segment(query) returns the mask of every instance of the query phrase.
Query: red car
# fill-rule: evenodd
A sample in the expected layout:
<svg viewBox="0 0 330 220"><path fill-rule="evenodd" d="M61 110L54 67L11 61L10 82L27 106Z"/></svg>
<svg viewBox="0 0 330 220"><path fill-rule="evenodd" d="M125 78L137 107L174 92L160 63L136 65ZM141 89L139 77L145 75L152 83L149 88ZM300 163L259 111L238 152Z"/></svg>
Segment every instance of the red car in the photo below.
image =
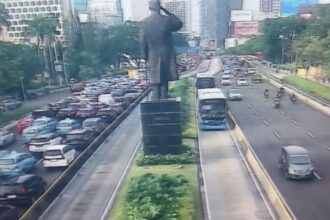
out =
<svg viewBox="0 0 330 220"><path fill-rule="evenodd" d="M18 121L16 125L16 130L18 133L22 133L23 130L28 127L32 125L34 120L31 116L28 116Z"/></svg>

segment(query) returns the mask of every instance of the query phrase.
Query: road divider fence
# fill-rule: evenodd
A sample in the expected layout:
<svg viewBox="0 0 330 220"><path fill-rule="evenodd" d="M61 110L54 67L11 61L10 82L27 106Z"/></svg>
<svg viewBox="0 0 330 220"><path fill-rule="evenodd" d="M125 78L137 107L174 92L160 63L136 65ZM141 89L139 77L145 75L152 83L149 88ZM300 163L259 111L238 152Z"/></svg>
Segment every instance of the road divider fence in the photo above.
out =
<svg viewBox="0 0 330 220"><path fill-rule="evenodd" d="M149 93L150 89L148 89L119 116L88 146L75 160L48 188L43 195L41 195L38 199L24 214L19 220L35 220L39 218L46 210L57 197L69 182L76 174L83 165L98 148L106 139L119 125L135 108Z"/></svg>

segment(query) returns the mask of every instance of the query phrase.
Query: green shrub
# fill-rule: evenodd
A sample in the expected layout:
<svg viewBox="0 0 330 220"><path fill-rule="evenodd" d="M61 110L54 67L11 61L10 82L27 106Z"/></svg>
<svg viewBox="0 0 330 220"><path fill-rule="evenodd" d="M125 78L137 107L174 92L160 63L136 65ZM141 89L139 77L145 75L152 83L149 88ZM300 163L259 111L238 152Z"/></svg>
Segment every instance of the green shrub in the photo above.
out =
<svg viewBox="0 0 330 220"><path fill-rule="evenodd" d="M140 154L138 157L136 162L138 166L142 166L161 165L180 164L190 164L194 163L195 159L195 158L192 152L188 152L178 155L169 155L171 154L163 155L159 154L155 155L148 155Z"/></svg>
<svg viewBox="0 0 330 220"><path fill-rule="evenodd" d="M178 212L181 205L180 200L184 195L188 187L188 182L182 175L172 176L165 174L159 175L148 173L143 176L132 178L129 183L128 190L126 196L126 200L128 204L128 214L127 212L128 219L135 220L174 220L178 218Z"/></svg>

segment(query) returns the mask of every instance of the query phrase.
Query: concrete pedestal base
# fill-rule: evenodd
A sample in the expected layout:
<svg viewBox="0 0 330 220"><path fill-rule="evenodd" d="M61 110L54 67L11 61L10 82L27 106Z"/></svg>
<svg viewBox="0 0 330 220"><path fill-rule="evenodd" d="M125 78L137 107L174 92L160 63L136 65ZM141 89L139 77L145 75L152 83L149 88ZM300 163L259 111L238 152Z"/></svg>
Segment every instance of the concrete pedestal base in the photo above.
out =
<svg viewBox="0 0 330 220"><path fill-rule="evenodd" d="M142 139L144 148L144 154L179 154L182 149L182 141L181 120L180 103L179 99L162 99L164 100L150 101L146 101L141 103L141 113L142 131L143 135Z"/></svg>

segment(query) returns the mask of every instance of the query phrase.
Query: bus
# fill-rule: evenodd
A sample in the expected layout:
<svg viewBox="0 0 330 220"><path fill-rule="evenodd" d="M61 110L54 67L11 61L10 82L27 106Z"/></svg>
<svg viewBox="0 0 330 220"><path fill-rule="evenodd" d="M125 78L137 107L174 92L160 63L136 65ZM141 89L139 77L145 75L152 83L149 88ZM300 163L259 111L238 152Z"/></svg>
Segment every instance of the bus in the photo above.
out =
<svg viewBox="0 0 330 220"><path fill-rule="evenodd" d="M202 89L211 88L216 88L215 81L214 77L212 73L207 73L207 72L205 73L198 73L196 74L195 85L196 89Z"/></svg>
<svg viewBox="0 0 330 220"><path fill-rule="evenodd" d="M198 95L198 118L199 128L202 130L222 130L226 129L226 121L228 109L226 97L225 96L221 89L217 88L209 88L207 89L199 89L197 93Z"/></svg>

